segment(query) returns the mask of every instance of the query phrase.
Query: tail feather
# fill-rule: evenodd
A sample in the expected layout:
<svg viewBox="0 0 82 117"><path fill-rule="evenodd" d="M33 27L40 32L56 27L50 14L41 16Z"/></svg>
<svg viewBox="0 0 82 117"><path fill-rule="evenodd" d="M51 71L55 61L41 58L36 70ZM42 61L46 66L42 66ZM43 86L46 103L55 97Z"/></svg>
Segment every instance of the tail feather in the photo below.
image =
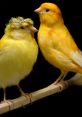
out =
<svg viewBox="0 0 82 117"><path fill-rule="evenodd" d="M70 79L69 80L69 84L73 85L82 86L82 74L78 73L75 75Z"/></svg>
<svg viewBox="0 0 82 117"><path fill-rule="evenodd" d="M72 57L73 59L76 63L77 65L78 63L79 69L77 70L82 71L82 52L80 50L78 51L74 53L73 53ZM78 73L76 73L70 80L69 78L69 83L73 84L74 85L82 86L82 72Z"/></svg>
<svg viewBox="0 0 82 117"><path fill-rule="evenodd" d="M73 52L71 56L73 61L77 64L82 68L82 53L79 49L79 51Z"/></svg>

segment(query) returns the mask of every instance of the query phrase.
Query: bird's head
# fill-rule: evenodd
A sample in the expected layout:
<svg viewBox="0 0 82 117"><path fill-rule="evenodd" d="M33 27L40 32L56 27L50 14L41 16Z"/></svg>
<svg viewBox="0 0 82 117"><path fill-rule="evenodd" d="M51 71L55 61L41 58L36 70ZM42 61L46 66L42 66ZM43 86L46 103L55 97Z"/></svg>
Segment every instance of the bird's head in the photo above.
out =
<svg viewBox="0 0 82 117"><path fill-rule="evenodd" d="M61 20L62 21L64 21L60 19L62 19L62 15L60 10L56 4L50 3L44 3L40 5L40 7L33 11L39 14L40 18L40 22L49 26L51 26L55 24Z"/></svg>
<svg viewBox="0 0 82 117"><path fill-rule="evenodd" d="M6 27L5 32L9 32L15 30L19 30L23 31L24 30L30 31L32 33L36 32L37 30L33 25L33 21L29 18L24 19L23 17L18 17L16 18L11 18L9 22Z"/></svg>

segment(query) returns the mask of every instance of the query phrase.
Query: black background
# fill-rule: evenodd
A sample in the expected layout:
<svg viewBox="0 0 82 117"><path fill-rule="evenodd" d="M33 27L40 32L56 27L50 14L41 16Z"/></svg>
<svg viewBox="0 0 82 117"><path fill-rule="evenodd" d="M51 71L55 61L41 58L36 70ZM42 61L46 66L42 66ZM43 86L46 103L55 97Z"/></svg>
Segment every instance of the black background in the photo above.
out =
<svg viewBox="0 0 82 117"><path fill-rule="evenodd" d="M16 1L5 1L1 2L0 0L0 36L1 38L4 33L4 29L6 25L11 17L21 16L27 18L27 17L31 17L34 21L35 27L38 28L39 28L39 20L38 15L33 12L33 10L37 8L41 3L46 2L51 2L56 3L59 7L61 9L65 24L68 28L74 38L75 41L80 49L82 50L82 9L81 0L45 0L26 0L28 1L23 0L19 1L18 0ZM38 115L46 116L48 113L48 115L58 117L59 115L62 116L71 116L71 114L75 115L79 117L81 113L82 109L81 107L82 103L82 87L73 86L68 89L62 92L45 98L25 107L26 108L20 108L7 113L2 115L0 115L0 117L5 116L5 117L8 116L8 117L13 116L40 116ZM51 65L47 63L41 54L40 50L39 52L38 59L35 65L33 70L29 76L19 83L25 92L31 92L40 89L49 85L50 84L59 76L60 72L57 68L52 67ZM7 94L7 98L9 99L18 97L20 94L17 88L18 87L10 87L6 89ZM3 91L1 88L0 93L0 100L2 100L3 96ZM35 38L36 36L38 34L35 34ZM37 41L37 39L36 37L36 41ZM73 74L68 74L71 75Z"/></svg>

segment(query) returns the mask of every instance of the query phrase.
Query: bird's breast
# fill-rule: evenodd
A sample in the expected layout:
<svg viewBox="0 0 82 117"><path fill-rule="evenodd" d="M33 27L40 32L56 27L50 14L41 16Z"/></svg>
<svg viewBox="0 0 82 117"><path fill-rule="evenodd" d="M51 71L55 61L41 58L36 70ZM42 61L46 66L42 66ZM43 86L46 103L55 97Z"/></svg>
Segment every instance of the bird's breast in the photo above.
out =
<svg viewBox="0 0 82 117"><path fill-rule="evenodd" d="M36 44L32 42L32 44L30 41L30 43L26 41L18 41L20 40L16 41L11 40L9 41L10 40L5 40L3 44L1 45L0 52L0 86L4 87L5 86L13 85L13 84L15 85L22 79L31 72L32 69L37 57L38 51L37 44Z"/></svg>

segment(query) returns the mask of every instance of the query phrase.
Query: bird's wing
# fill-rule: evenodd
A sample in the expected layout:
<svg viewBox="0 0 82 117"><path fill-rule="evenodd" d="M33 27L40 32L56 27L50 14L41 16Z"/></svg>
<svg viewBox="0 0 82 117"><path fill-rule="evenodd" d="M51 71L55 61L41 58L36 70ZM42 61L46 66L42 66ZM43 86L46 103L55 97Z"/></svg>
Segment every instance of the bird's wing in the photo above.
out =
<svg viewBox="0 0 82 117"><path fill-rule="evenodd" d="M56 49L61 52L67 56L68 56L69 60L70 59L76 64L81 67L82 67L82 53L78 48L73 40L72 40L71 44L68 39L68 42L64 43L66 42L62 43L60 43L58 47ZM74 43L74 48L73 46ZM70 43L70 44L69 45L69 43ZM71 45L72 45L72 46L71 47Z"/></svg>
<svg viewBox="0 0 82 117"><path fill-rule="evenodd" d="M78 48L73 38L67 29L66 27L64 31L65 32L64 34L61 30L62 33L58 36L58 34L54 33L52 40L53 38L52 42L53 41L54 48L63 53L67 56L69 56L67 57L73 61L73 62L81 67L82 67L82 53Z"/></svg>
<svg viewBox="0 0 82 117"><path fill-rule="evenodd" d="M75 63L71 60L73 59L71 59L63 53L55 49L51 49L51 53L48 54L50 54L50 58L53 58L51 60L51 64L55 63L53 64L58 66L56 67L60 66L59 67L61 66L61 69L68 70L69 68L73 70L78 67L75 65L77 64L73 64Z"/></svg>

